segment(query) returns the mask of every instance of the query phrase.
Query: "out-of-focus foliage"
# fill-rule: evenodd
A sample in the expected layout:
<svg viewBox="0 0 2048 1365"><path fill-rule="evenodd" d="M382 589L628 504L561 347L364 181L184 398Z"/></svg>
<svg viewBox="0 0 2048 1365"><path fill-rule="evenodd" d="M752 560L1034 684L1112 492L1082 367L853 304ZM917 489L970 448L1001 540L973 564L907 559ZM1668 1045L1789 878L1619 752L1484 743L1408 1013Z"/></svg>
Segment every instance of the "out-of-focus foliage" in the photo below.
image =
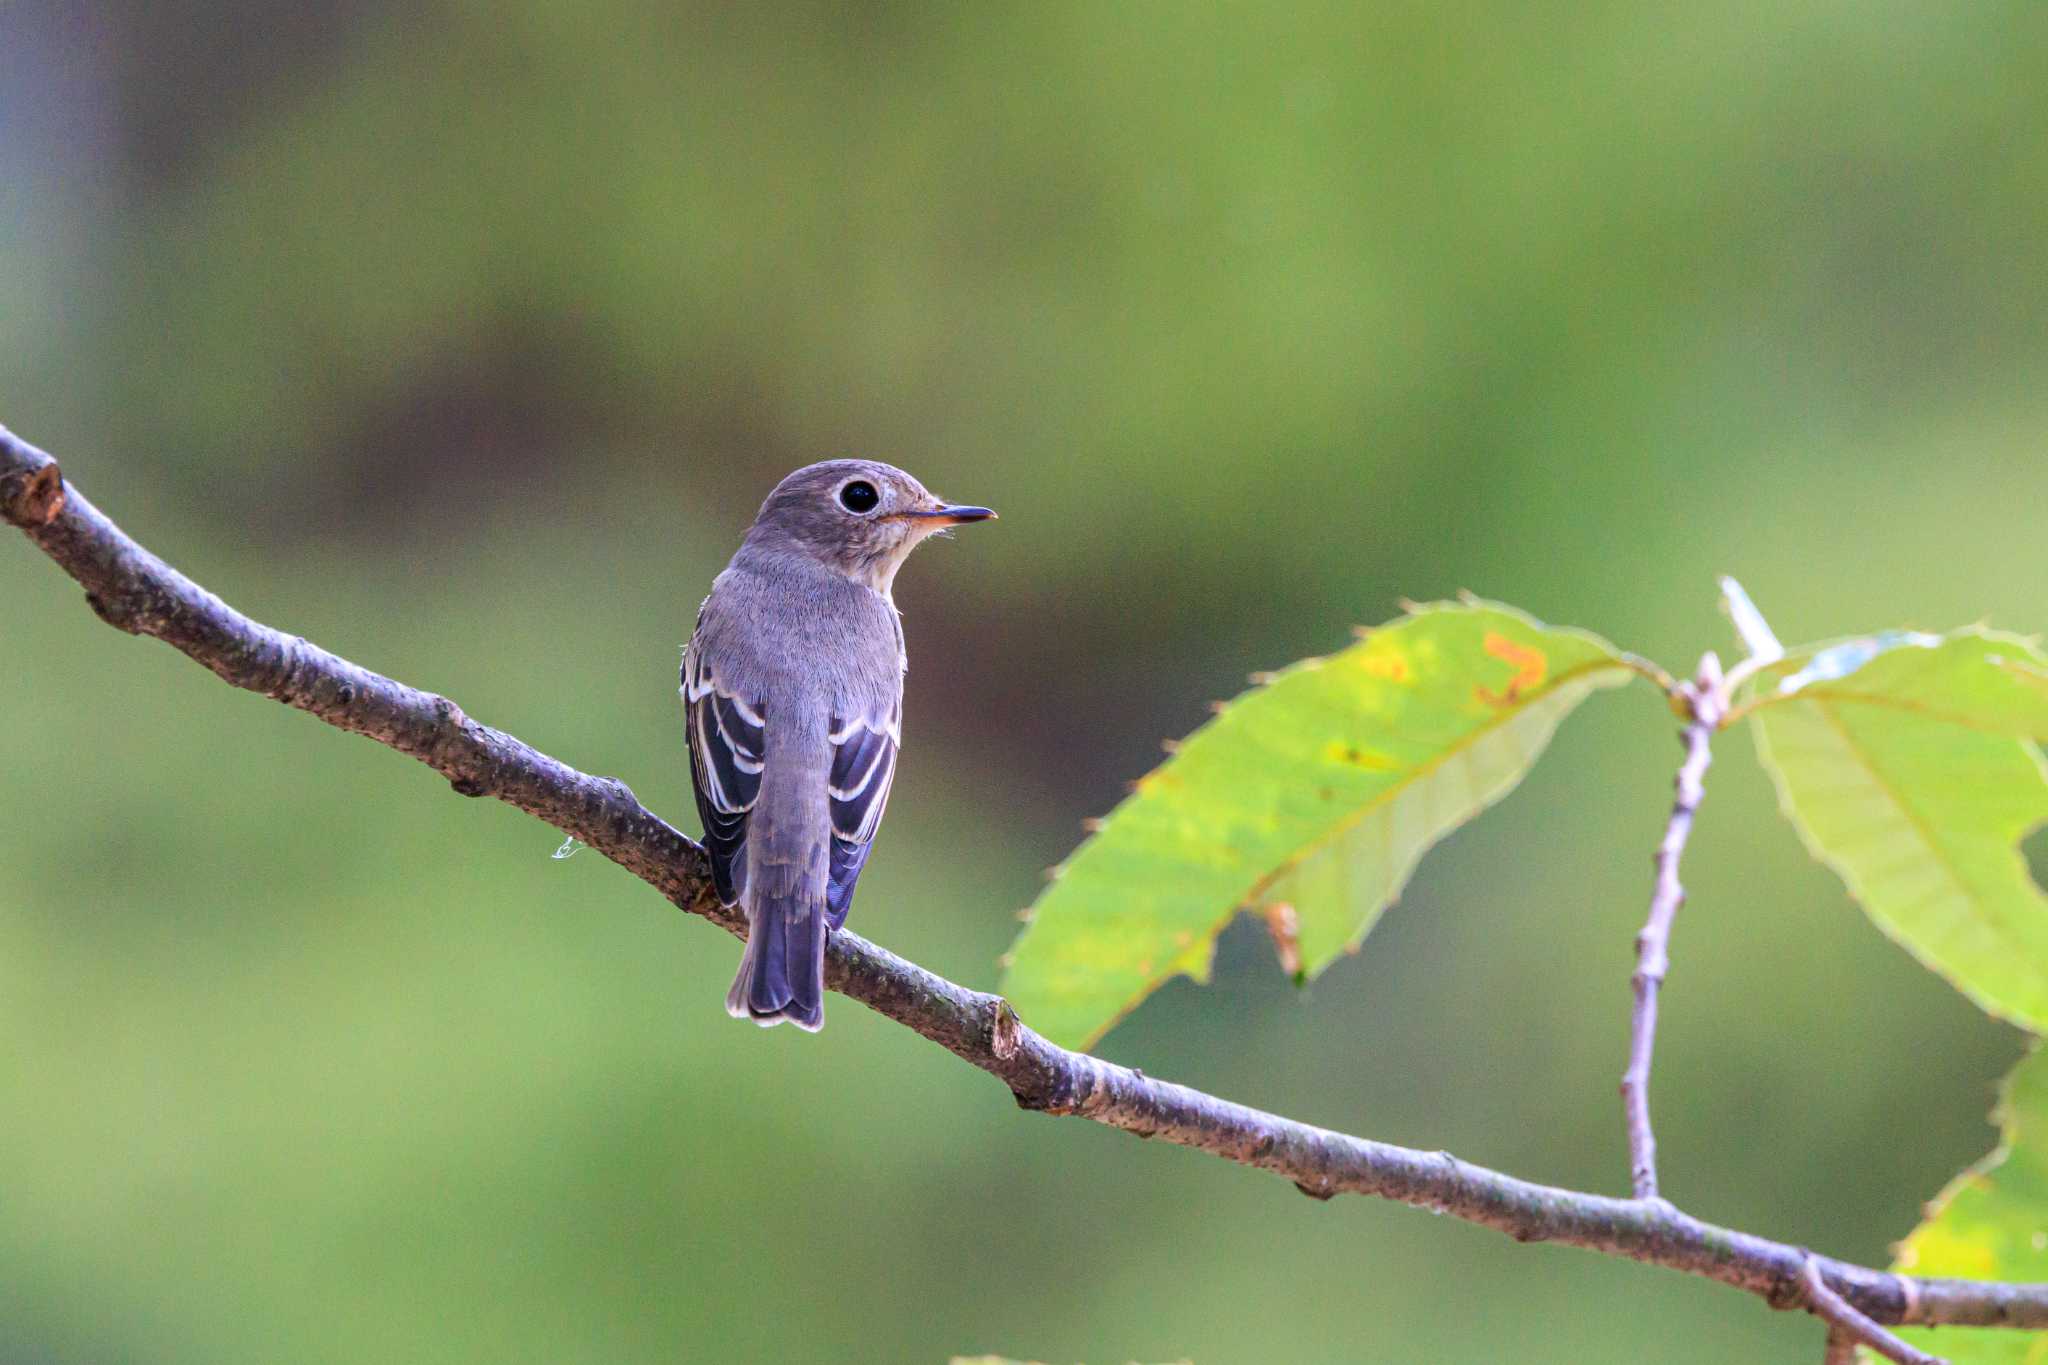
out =
<svg viewBox="0 0 2048 1365"><path fill-rule="evenodd" d="M1318 975L1344 951L1356 949L1431 845L1509 792L1545 749L1557 724L1594 690L1628 681L1630 667L1609 644L1583 632L1549 628L1508 607L1475 603L1420 606L1337 654L1296 663L1229 705L1148 775L1056 873L1012 953L1002 988L1027 1022L1052 1039L1072 1046L1090 1042L1174 974L1208 980L1217 936L1247 903L1264 915L1285 965L1301 980Z"/></svg>
<svg viewBox="0 0 2048 1365"><path fill-rule="evenodd" d="M2035 1051L2005 1080L1993 1119L2000 1129L2000 1148L1952 1182L1930 1207L1928 1217L1900 1246L1895 1269L1918 1275L2025 1281L2048 1281L2048 1056ZM1950 1328L1905 1333L1924 1349L1963 1365L2030 1365L2043 1357L2040 1334Z"/></svg>
<svg viewBox="0 0 2048 1365"><path fill-rule="evenodd" d="M993 1356L961 1357L955 1356L949 1365L1038 1365L1037 1362L1014 1361L1004 1357ZM1183 1360L1178 1365L1192 1365L1191 1361Z"/></svg>
<svg viewBox="0 0 2048 1365"><path fill-rule="evenodd" d="M1796 652L1766 676L1753 713L1761 756L1778 786L1784 809L1818 858L1835 870L1880 926L1987 1010L2039 1032L2048 1030L2048 896L2032 879L2018 843L2048 819L2048 778L2035 740L2048 736L2048 693L2001 664L2038 665L2043 657L2032 642L1971 629L1948 637L1897 635Z"/></svg>
<svg viewBox="0 0 2048 1365"><path fill-rule="evenodd" d="M899 584L911 654L907 748L855 927L953 978L985 988L1044 867L1245 673L1326 649L1343 628L1467 586L1681 663L1709 641L1713 576L1736 571L1787 637L1969 620L2040 625L2048 404L2048 11L2036 4L1383 5L490 3L13 0L0 23L0 414L147 543L241 607L458 702L688 821L673 673L697 603L775 478L825 454L888 456L1003 522L918 557ZM1662 1362L1817 1359L1813 1325L1696 1283L1353 1200L1320 1206L1259 1175L1071 1123L1022 1118L987 1079L859 1009L804 1040L733 1026L719 1008L737 950L589 854L554 863L551 832L104 627L28 546L0 538L0 1357L64 1362L937 1360L965 1348L1050 1360L1639 1360L1653 1320ZM1111 1057L1269 1108L1591 1189L1627 1185L1617 1106L1630 957L1675 758L1668 712L1636 688L1581 713L1510 800L1430 857L1362 952L1296 992L1255 925L1223 933L1211 989L1171 982L1106 1042ZM1874 1264L1916 1219L1919 1200L1990 1146L1984 1095L2021 1045L1883 938L1784 827L1744 746L1723 742L1692 846L1660 1033L1657 1118L1666 1184L1699 1212Z"/></svg>

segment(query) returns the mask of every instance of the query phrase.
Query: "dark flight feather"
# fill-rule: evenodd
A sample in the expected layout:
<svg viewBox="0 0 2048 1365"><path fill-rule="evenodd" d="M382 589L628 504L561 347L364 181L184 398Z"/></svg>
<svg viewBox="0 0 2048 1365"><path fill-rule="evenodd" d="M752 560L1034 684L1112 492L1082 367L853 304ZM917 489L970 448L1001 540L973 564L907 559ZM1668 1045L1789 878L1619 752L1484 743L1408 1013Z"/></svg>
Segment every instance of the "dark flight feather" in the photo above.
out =
<svg viewBox="0 0 2048 1365"><path fill-rule="evenodd" d="M842 926L851 908L854 890L886 807L896 763L900 716L883 720L863 719L849 723L835 716L831 723L833 757L829 787L830 809L833 831L827 898L829 921L834 929Z"/></svg>
<svg viewBox="0 0 2048 1365"><path fill-rule="evenodd" d="M719 901L728 906L738 904L745 889L746 862L744 855L749 815L758 799L765 741L765 719L760 709L720 691L717 680L699 658L687 662L682 680L688 721L687 734L692 761L693 786Z"/></svg>

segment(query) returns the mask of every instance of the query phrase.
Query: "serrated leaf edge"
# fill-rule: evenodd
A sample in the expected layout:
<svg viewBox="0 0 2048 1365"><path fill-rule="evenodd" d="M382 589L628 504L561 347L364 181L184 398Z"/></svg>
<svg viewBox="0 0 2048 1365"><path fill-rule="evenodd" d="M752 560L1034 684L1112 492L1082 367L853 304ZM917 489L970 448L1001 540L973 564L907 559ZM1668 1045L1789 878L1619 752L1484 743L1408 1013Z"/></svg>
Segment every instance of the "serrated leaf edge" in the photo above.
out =
<svg viewBox="0 0 2048 1365"><path fill-rule="evenodd" d="M1081 1050L1089 1050L1152 995L1175 977L1183 975L1205 984L1213 970L1216 941L1233 920L1256 907L1258 897L1306 858L1309 850L1323 848L1399 793L1386 793L1372 799L1272 873L1258 881L1247 894L1198 935L1194 944L1168 960L1169 968L1149 978L1131 998L1117 1008L1103 1024L1080 1041ZM1550 679L1520 707L1506 711L1415 772L1419 781L1539 700L1549 698L1566 685L1608 670L1640 674L1617 650L1596 635L1566 627L1551 627L1512 607L1475 600L1472 604L1432 603L1402 619L1413 619L1432 611L1498 610L1521 618L1537 629L1578 635L1603 645L1613 657L1589 661ZM1290 666L1285 672L1326 662L1328 656L1318 656ZM1393 904L1406 884L1405 875L1382 910ZM1188 962L1200 948L1200 963L1177 967L1170 964ZM1410 876L1420 860L1420 854L1407 871ZM1363 932L1351 944L1363 942ZM1488 802L1475 816L1496 802ZM1588 684L1587 697L1595 688Z"/></svg>

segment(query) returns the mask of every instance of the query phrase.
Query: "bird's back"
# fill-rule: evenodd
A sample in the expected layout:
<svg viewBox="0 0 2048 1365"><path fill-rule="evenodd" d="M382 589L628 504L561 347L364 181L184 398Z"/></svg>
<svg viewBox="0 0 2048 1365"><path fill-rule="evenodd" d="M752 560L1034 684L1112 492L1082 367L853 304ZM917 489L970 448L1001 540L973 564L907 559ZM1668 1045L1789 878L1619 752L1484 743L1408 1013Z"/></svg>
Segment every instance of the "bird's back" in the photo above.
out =
<svg viewBox="0 0 2048 1365"><path fill-rule="evenodd" d="M892 604L875 591L832 572L804 557L759 550L745 545L715 582L702 610L691 649L702 648L718 661L721 676L744 694L777 700L782 711L842 715L892 712L900 707L904 659L900 622Z"/></svg>
<svg viewBox="0 0 2048 1365"><path fill-rule="evenodd" d="M827 927L842 922L886 797L900 730L903 647L894 606L872 590L807 560L747 546L715 582L685 656L684 694L691 711L693 775L721 896L744 906L751 927L746 957L727 1002L730 1013L764 1022L787 1018L809 1029L822 1023L822 951Z"/></svg>

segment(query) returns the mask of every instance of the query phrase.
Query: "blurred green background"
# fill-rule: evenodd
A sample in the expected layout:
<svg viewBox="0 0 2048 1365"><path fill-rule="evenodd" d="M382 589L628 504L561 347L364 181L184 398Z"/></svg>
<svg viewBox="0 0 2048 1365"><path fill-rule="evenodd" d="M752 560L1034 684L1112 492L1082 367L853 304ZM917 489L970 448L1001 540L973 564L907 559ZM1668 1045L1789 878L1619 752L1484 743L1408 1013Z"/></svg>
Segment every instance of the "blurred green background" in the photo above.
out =
<svg viewBox="0 0 2048 1365"><path fill-rule="evenodd" d="M673 672L697 603L775 478L826 455L885 456L1004 520L923 553L904 575L912 739L854 925L933 968L985 988L1045 865L1246 672L1335 647L1409 598L1476 589L1683 667L1727 638L1713 575L1739 574L1788 641L1885 626L2047 627L2048 11L2035 4L1356 6L496 3L16 2L0 8L0 415L142 540L243 609L459 703L693 825ZM720 1010L737 945L536 823L99 625L56 569L16 537L0 545L0 1358L15 1362L925 1360L986 1350L1059 1362L1816 1360L1816 1327L1719 1287L1354 1198L1316 1205L1266 1175L1014 1108L999 1085L843 998L821 1037L737 1027ZM1631 953L1677 753L1660 699L1641 687L1590 702L1521 791L1432 856L1361 954L1297 994L1246 928L1228 935L1213 989L1177 982L1107 1039L1107 1056L1301 1118L1592 1189L1626 1188L1618 1099ZM1950 1174L1988 1149L1991 1086L2024 1046L1883 940L1796 844L1741 734L1723 742L1689 864L1655 1088L1667 1192L1700 1215L1876 1263Z"/></svg>

